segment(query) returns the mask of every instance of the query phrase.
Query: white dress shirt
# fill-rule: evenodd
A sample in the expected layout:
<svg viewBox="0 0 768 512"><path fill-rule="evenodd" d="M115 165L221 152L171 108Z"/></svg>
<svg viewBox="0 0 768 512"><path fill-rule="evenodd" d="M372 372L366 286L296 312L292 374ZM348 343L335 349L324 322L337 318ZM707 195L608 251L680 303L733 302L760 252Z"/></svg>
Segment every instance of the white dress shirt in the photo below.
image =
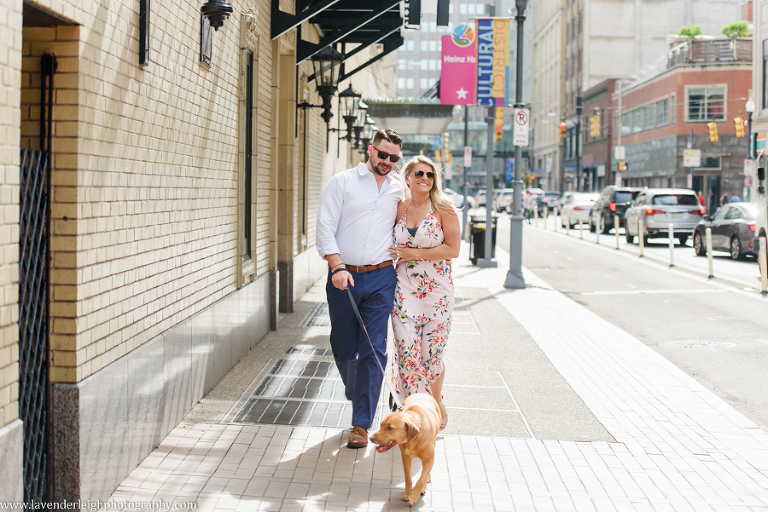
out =
<svg viewBox="0 0 768 512"><path fill-rule="evenodd" d="M324 258L328 255L338 253L344 263L352 265L371 265L392 259L387 250L393 243L393 230L396 219L398 203L404 198L404 186L397 178L387 175L379 190L374 174L361 162L356 168L349 169L333 176L321 195L316 234L316 246L320 256Z"/></svg>

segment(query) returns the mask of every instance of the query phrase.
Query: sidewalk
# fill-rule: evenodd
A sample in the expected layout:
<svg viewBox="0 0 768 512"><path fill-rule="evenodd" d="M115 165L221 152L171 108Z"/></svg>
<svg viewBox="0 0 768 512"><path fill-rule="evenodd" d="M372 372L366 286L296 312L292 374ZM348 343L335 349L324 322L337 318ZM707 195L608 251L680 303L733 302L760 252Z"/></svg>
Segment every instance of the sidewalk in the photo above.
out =
<svg viewBox="0 0 768 512"><path fill-rule="evenodd" d="M468 264L466 243L454 267L457 298L453 329L446 354L445 394L450 425L438 439L436 461L426 495L412 508L427 511L666 510L768 510L768 434L644 344L548 286L526 270L527 290L503 289L509 258L497 252L498 269L481 269ZM409 510L401 500L404 487L399 450L379 454L371 447L354 451L345 447L350 416L347 403L338 397L331 355L326 352L328 331L323 283L319 283L297 304L295 312L281 319L280 330L269 334L185 419L112 495L112 501L197 503L197 510L332 511ZM299 422L305 426L269 424Z"/></svg>

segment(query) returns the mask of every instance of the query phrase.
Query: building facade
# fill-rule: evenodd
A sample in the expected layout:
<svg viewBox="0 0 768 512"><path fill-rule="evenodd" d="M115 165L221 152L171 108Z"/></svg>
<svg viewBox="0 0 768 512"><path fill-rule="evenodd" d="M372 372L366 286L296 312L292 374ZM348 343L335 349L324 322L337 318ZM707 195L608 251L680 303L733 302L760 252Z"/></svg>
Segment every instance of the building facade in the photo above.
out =
<svg viewBox="0 0 768 512"><path fill-rule="evenodd" d="M561 6L559 1L544 0L538 4L537 9L551 14L549 18L538 18L534 60L542 66L552 66L559 55L562 59L562 80L555 83L563 87L559 94L548 91L545 87L534 87L533 105L540 104L542 108L532 115L534 126L544 125L551 113L557 113L567 124L567 139L562 147L558 147L555 140L549 138L547 144L535 150L535 159L558 161L562 154L552 158L555 148L565 152L563 166L567 170L579 167L576 157L582 153L584 130L583 118L579 118L577 103L587 90L609 78L642 80L664 70L670 45L679 29L688 24L699 25L706 34L719 34L725 24L741 20L743 12L748 12L738 0L725 0L716 2L673 0L658 2L618 2L611 0L565 0ZM558 174L561 190L577 186L568 173ZM549 43L559 35L561 47L552 48ZM554 97L563 98L559 110L554 110ZM559 30L548 21L558 20L562 25ZM581 116L585 115L582 104Z"/></svg>
<svg viewBox="0 0 768 512"><path fill-rule="evenodd" d="M53 0L0 0L2 81L0 85L3 249L0 261L3 302L0 306L0 501L104 499L214 385L277 324L279 311L291 311L295 300L328 271L313 246L320 190L334 173L357 164L361 155L343 138L346 130L331 134L321 115L311 56L331 43L321 31L338 16L328 12L302 17L292 2L279 2L284 12L274 13L272 1L232 1L233 13L214 31L200 12L200 2L127 2L75 4ZM379 44L361 44L354 29L336 48L359 50L343 54L340 90L350 84L368 96L393 95L392 85L380 78L391 64L389 53L401 44L399 4L377 18L395 26L389 39L369 36ZM329 127L340 128L338 111Z"/></svg>

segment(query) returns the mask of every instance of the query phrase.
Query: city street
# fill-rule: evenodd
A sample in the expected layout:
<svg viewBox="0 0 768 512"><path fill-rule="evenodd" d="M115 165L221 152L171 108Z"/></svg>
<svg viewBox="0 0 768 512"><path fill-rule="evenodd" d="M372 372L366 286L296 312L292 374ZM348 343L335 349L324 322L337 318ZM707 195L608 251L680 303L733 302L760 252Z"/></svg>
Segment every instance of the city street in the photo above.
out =
<svg viewBox="0 0 768 512"><path fill-rule="evenodd" d="M599 235L590 233L585 225L580 238L578 230L571 230L567 236L557 220L558 231L554 230L554 218L549 217L546 230L543 219L524 225L524 265L549 284L595 313L643 341L764 429L768 423L768 321L768 299L759 294L760 280L757 260L733 261L724 253L715 257L714 266L716 279L708 279L707 258L695 256L689 240L687 246L676 245L674 251L674 268L669 267L670 249L666 240L653 241L645 246L644 257L640 258L638 244L626 244L622 228L617 251L615 234ZM498 247L509 248L509 217L502 214L499 218Z"/></svg>

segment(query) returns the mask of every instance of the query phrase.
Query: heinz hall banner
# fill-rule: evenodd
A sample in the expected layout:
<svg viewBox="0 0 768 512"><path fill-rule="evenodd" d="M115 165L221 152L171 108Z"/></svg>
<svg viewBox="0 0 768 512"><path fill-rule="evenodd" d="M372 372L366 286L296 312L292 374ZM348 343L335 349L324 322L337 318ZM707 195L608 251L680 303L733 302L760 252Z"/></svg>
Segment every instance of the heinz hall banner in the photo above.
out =
<svg viewBox="0 0 768 512"><path fill-rule="evenodd" d="M458 25L451 35L442 36L441 80L440 93L441 104L454 105L501 106L509 105L509 88L510 70L509 61L510 39L510 18L478 18L473 26L469 24Z"/></svg>

